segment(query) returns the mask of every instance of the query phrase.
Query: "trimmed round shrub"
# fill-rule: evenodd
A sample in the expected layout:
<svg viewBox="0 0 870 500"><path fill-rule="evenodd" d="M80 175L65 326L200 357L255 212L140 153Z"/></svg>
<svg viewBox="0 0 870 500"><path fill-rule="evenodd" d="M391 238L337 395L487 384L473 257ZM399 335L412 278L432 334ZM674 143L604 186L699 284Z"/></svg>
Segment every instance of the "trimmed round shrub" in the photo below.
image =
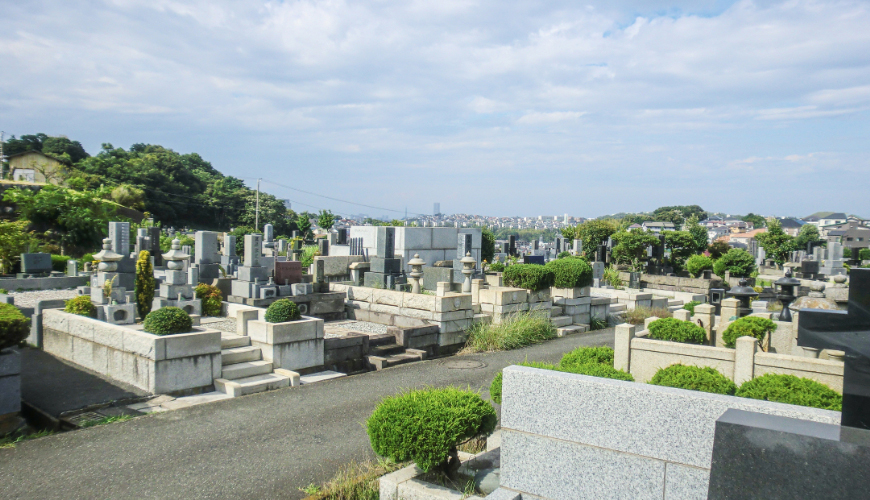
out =
<svg viewBox="0 0 870 500"><path fill-rule="evenodd" d="M747 316L738 319L731 323L722 334L724 345L731 348L735 347L737 338L745 336L750 336L758 339L760 345L763 341L766 335L776 330L777 326L773 321L765 318Z"/></svg>
<svg viewBox="0 0 870 500"><path fill-rule="evenodd" d="M220 316L223 297L221 290L214 286L206 284L200 284L196 286L195 291L196 298L200 299L202 304L202 314L205 316Z"/></svg>
<svg viewBox="0 0 870 500"><path fill-rule="evenodd" d="M495 261L489 266L489 270L493 271L494 272L503 272L505 269L505 265L499 261Z"/></svg>
<svg viewBox="0 0 870 500"><path fill-rule="evenodd" d="M746 382L736 391L736 396L784 403L838 411L842 411L842 396L838 393L821 383L805 378L801 378L791 375L769 373Z"/></svg>
<svg viewBox="0 0 870 500"><path fill-rule="evenodd" d="M567 251L562 251L564 252L560 252L557 256L557 259L561 259L563 258L570 257L571 255L571 253Z"/></svg>
<svg viewBox="0 0 870 500"><path fill-rule="evenodd" d="M691 315L694 315L694 312L695 306L702 304L698 301L691 301L688 303L683 305L683 309L689 311Z"/></svg>
<svg viewBox="0 0 870 500"><path fill-rule="evenodd" d="M15 346L26 339L30 333L30 320L24 316L18 308L11 304L0 303L0 350Z"/></svg>
<svg viewBox="0 0 870 500"><path fill-rule="evenodd" d="M525 366L542 369L613 379L627 381L634 381L632 375L623 371L613 368L611 356L610 365L601 363L593 362L582 364L572 364L565 366L539 362L526 362L518 363L518 366ZM495 402L501 405L502 399L502 393L503 373L501 370L494 378L490 386L490 398ZM590 360L596 358L600 359L600 356L590 356Z"/></svg>
<svg viewBox="0 0 870 500"><path fill-rule="evenodd" d="M65 272L67 267L67 262L74 259L68 256L59 255L55 254L50 255L52 266L53 271Z"/></svg>
<svg viewBox="0 0 870 500"><path fill-rule="evenodd" d="M81 295L65 302L65 306L64 311L68 313L89 317L96 317L96 308L92 302L91 297L86 295Z"/></svg>
<svg viewBox="0 0 870 500"><path fill-rule="evenodd" d="M503 276L503 281L506 286L529 289L534 291L546 289L553 285L554 279L553 271L545 266L534 264L516 264L505 268Z"/></svg>
<svg viewBox="0 0 870 500"><path fill-rule="evenodd" d="M714 262L713 267L714 273L724 279L725 271L729 271L732 277L749 277L756 267L754 258L749 252L737 248L733 248Z"/></svg>
<svg viewBox="0 0 870 500"><path fill-rule="evenodd" d="M175 307L164 307L148 313L143 323L143 328L145 332L151 333L157 335L170 335L174 334L187 333L192 330L192 321L189 315L182 309Z"/></svg>
<svg viewBox="0 0 870 500"><path fill-rule="evenodd" d="M279 299L271 304L267 309L265 316L265 321L271 323L280 323L294 321L301 319L301 316L297 304L287 299Z"/></svg>
<svg viewBox="0 0 870 500"><path fill-rule="evenodd" d="M551 270L553 274L553 286L560 288L580 288L590 286L593 282L591 265L585 259L579 258L561 258L547 263L545 267Z"/></svg>
<svg viewBox="0 0 870 500"><path fill-rule="evenodd" d="M434 468L447 470L449 458L456 453L456 446L474 436L487 435L493 431L497 422L495 409L477 393L452 387L414 390L384 399L376 408L367 422L367 431L372 447L376 454L400 462L411 460L424 472Z"/></svg>
<svg viewBox="0 0 870 500"><path fill-rule="evenodd" d="M705 270L713 270L714 262L712 258L702 255L693 255L686 260L685 264L685 268L692 276L697 277Z"/></svg>
<svg viewBox="0 0 870 500"><path fill-rule="evenodd" d="M684 321L674 318L661 318L650 323L648 328L650 333L647 338L687 343L701 344L706 341L706 333L704 329L698 325L690 321Z"/></svg>
<svg viewBox="0 0 870 500"><path fill-rule="evenodd" d="M859 259L862 260L870 260L870 248L863 248L859 250Z"/></svg>
<svg viewBox="0 0 870 500"><path fill-rule="evenodd" d="M559 364L560 368L568 369L570 367L583 365L591 363L601 364L605 364L609 366L613 366L614 358L614 350L609 347L581 347L565 354L561 359Z"/></svg>
<svg viewBox="0 0 870 500"><path fill-rule="evenodd" d="M714 368L708 367L687 366L680 364L675 364L657 371L649 383L653 385L665 386L718 394L733 395L737 389L734 383Z"/></svg>

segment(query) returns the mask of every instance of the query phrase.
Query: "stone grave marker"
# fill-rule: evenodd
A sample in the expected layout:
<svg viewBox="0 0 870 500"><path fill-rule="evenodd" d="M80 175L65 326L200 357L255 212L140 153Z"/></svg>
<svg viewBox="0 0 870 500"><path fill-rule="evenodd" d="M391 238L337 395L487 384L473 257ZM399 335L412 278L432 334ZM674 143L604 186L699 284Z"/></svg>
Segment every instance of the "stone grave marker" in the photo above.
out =
<svg viewBox="0 0 870 500"><path fill-rule="evenodd" d="M21 263L21 274L28 275L41 275L50 274L52 270L51 255L46 253L24 253L20 255Z"/></svg>

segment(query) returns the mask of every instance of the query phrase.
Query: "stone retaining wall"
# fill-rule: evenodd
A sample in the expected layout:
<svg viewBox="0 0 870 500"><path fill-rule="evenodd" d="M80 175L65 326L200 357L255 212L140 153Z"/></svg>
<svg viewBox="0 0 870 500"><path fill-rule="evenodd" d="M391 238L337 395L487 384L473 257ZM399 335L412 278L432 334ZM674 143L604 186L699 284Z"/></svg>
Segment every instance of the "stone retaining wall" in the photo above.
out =
<svg viewBox="0 0 870 500"><path fill-rule="evenodd" d="M717 278L713 279L693 278L644 274L641 275L641 280L640 287L645 288L686 292L701 294L707 296L711 288L723 288L723 281ZM621 276L625 283L629 282L629 273L622 271Z"/></svg>
<svg viewBox="0 0 870 500"><path fill-rule="evenodd" d="M82 286L88 286L91 280L90 276L60 276L56 277L28 278L21 279L13 278L4 278L0 279L0 287L8 291L31 290L73 289Z"/></svg>

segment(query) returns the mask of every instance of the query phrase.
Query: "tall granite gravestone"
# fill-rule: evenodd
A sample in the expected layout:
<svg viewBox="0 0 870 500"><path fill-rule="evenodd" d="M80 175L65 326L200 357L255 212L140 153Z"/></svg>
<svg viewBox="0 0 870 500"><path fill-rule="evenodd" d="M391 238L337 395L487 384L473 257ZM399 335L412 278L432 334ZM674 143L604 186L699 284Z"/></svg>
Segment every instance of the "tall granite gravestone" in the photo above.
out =
<svg viewBox="0 0 870 500"><path fill-rule="evenodd" d="M318 242L318 249L320 253L321 256L328 256L329 254L329 241L325 239L319 239Z"/></svg>
<svg viewBox="0 0 870 500"><path fill-rule="evenodd" d="M573 242L573 250L575 255L581 255L583 251L583 247L582 240L580 239L574 239Z"/></svg>
<svg viewBox="0 0 870 500"><path fill-rule="evenodd" d="M472 234L468 233L458 233L457 238L457 251L456 256L453 260L454 278L454 282L459 283L463 283L465 280L463 273L462 275L463 265L460 260L465 257L467 253L472 252Z"/></svg>
<svg viewBox="0 0 870 500"><path fill-rule="evenodd" d="M235 274L240 263L240 258L236 252L236 236L228 233L224 233L224 243L221 251L220 262L228 276Z"/></svg>
<svg viewBox="0 0 870 500"><path fill-rule="evenodd" d="M348 243L348 230L345 228L341 228L337 230L337 239L336 244L341 245L347 245Z"/></svg>
<svg viewBox="0 0 870 500"><path fill-rule="evenodd" d="M122 255L122 259L118 263L117 272L119 273L116 285L131 290L135 289L135 259L131 257L130 238L130 222L110 222L108 229L113 251L118 254Z"/></svg>
<svg viewBox="0 0 870 500"><path fill-rule="evenodd" d="M369 272L365 273L364 278L364 286L379 288L395 289L396 285L405 283L406 281L401 275L401 259L395 258L395 227L379 227L377 232L376 247L377 257L372 257L370 262L371 266Z"/></svg>
<svg viewBox="0 0 870 500"><path fill-rule="evenodd" d="M275 251L274 233L274 229L272 224L265 224L263 231L262 255L266 257L274 257L277 255Z"/></svg>
<svg viewBox="0 0 870 500"><path fill-rule="evenodd" d="M149 227L148 232L149 238L148 243L150 246L150 254L154 261L154 267L161 267L164 265L160 243L161 229L158 227Z"/></svg>
<svg viewBox="0 0 870 500"><path fill-rule="evenodd" d="M508 254L511 256L518 256L517 249L516 240L516 236L512 235L509 235L508 240Z"/></svg>
<svg viewBox="0 0 870 500"><path fill-rule="evenodd" d="M217 233L209 231L199 231L195 233L195 249L194 262L198 267L198 281L204 283L211 284L213 280L220 277L220 261L221 257L220 252Z"/></svg>
<svg viewBox="0 0 870 500"><path fill-rule="evenodd" d="M509 243L508 242L505 242L501 243L501 253L508 255L509 255L510 249Z"/></svg>
<svg viewBox="0 0 870 500"><path fill-rule="evenodd" d="M278 288L271 278L269 269L261 265L263 259L261 255L262 241L262 234L245 234L243 265L237 269L237 279L232 282L232 295L238 297L246 299L272 299L278 295Z"/></svg>

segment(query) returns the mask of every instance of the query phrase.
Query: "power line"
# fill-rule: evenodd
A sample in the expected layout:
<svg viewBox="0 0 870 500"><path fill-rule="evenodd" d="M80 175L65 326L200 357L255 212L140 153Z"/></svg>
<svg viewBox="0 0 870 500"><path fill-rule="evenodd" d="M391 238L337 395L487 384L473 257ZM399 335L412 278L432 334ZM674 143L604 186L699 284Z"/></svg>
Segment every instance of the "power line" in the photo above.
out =
<svg viewBox="0 0 870 500"><path fill-rule="evenodd" d="M398 210L364 204L341 199L320 194L292 187L266 179L264 182L280 187L328 199L335 201L377 210L383 210L402 214L403 210ZM412 214L425 216L426 214L412 212Z"/></svg>

